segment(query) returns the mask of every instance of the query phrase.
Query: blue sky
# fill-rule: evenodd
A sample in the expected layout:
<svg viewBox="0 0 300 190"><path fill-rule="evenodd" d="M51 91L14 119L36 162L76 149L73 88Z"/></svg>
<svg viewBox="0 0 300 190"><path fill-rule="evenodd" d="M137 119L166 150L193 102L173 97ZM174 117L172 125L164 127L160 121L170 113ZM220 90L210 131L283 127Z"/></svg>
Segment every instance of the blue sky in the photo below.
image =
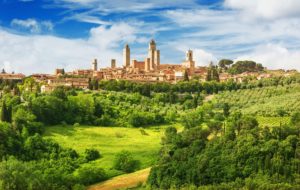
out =
<svg viewBox="0 0 300 190"><path fill-rule="evenodd" d="M68 70L80 68L89 68L91 60L95 58L99 59L101 66L105 67L109 65L110 59L115 58L120 67L122 63L122 49L125 43L129 43L132 53L132 58L143 60L147 54L147 45L151 38L155 39L161 52L162 63L180 63L184 58L184 52L189 49L194 50L194 57L198 65L206 65L211 61L216 63L219 59L226 58L236 60L251 59L261 63L270 68L300 69L300 33L300 1L296 0L166 0L109 0L0 0L0 65L8 71L23 72L27 74L41 72L51 73L56 68L64 68Z"/></svg>

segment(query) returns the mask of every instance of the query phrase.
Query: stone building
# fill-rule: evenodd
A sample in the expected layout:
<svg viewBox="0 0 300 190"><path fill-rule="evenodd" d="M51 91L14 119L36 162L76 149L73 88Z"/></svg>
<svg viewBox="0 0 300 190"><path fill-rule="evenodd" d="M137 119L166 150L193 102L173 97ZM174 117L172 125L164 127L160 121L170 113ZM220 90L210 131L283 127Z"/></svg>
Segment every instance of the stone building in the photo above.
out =
<svg viewBox="0 0 300 190"><path fill-rule="evenodd" d="M147 55L143 60L131 59L131 52L130 48L128 44L125 45L123 51L123 62L121 67L118 67L115 59L111 59L110 67L104 68L99 67L97 59L94 59L91 64L91 69L79 69L71 72L67 72L65 76L75 76L72 78L61 78L62 73L63 73L61 69L57 69L54 76L49 76L48 80L49 79L43 87L42 92L50 91L57 86L73 86L73 87L86 89L88 86L88 79L103 80L119 79L126 80L145 82L171 82L171 83L183 80L184 73L188 72L189 77L198 76L202 77L205 70L204 68L198 67L195 66L195 62L193 58L193 51L189 49L186 53L184 61L180 64L162 64L160 58L160 51L157 47L156 43L153 39L149 42Z"/></svg>

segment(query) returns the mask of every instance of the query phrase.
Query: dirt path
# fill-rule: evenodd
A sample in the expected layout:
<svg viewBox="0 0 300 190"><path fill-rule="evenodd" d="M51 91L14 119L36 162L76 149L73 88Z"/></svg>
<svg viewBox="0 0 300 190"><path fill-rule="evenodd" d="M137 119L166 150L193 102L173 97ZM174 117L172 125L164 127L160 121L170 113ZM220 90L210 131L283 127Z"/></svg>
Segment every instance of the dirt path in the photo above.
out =
<svg viewBox="0 0 300 190"><path fill-rule="evenodd" d="M106 181L89 187L88 190L115 190L123 188L129 188L137 186L140 183L144 183L147 179L151 168L147 168L133 173L121 175L122 176L118 176Z"/></svg>

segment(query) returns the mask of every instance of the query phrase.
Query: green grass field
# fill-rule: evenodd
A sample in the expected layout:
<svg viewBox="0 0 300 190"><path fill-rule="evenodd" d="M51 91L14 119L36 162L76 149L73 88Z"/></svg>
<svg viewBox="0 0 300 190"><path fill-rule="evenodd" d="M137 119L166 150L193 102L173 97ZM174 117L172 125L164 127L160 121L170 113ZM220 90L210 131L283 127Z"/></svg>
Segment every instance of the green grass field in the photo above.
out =
<svg viewBox="0 0 300 190"><path fill-rule="evenodd" d="M114 157L119 152L123 150L129 151L133 154L134 158L141 162L141 169L152 166L157 157L160 147L161 137L163 136L164 130L167 126L153 127L145 129L147 135L141 133L140 129L136 128L107 127L79 126L81 127L65 126L55 126L51 127L47 127L45 134L44 133L45 138L50 138L56 141L62 146L66 148L73 148L81 154L88 148L94 148L100 151L102 158L101 158L88 164L96 165L105 169L110 177L121 174L121 172L112 169Z"/></svg>

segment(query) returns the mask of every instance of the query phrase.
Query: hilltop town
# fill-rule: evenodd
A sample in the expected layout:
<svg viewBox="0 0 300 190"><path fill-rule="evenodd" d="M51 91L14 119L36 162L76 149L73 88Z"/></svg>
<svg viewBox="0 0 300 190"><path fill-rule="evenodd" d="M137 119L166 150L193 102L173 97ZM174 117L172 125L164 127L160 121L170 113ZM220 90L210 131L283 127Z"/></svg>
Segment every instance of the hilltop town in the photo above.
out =
<svg viewBox="0 0 300 190"><path fill-rule="evenodd" d="M41 83L41 92L48 92L54 90L56 87L61 86L71 87L83 89L88 89L91 80L97 81L104 80L124 80L140 82L163 82L176 83L176 82L188 79L197 79L203 81L212 79L209 75L217 75L217 81L224 82L230 80L237 82L242 82L245 78L249 78L259 80L264 78L268 78L280 75L281 76L288 76L298 72L295 70L268 70L260 65L261 69L248 71L234 74L234 73L227 72L227 66L215 66L211 62L208 67L200 66L196 66L194 59L192 50L186 50L185 59L181 64L162 64L160 58L160 51L157 47L156 42L152 39L149 44L147 57L143 60L132 59L130 47L127 43L123 50L123 63L121 67L117 67L116 59L111 59L110 67L104 68L99 68L98 62L97 58L92 61L90 69L79 69L66 72L63 68L55 69L54 74L44 74L42 73L30 75L35 81ZM0 75L0 79L17 80L21 80L26 77L23 73L6 73L3 69ZM256 62L250 62L256 67Z"/></svg>

